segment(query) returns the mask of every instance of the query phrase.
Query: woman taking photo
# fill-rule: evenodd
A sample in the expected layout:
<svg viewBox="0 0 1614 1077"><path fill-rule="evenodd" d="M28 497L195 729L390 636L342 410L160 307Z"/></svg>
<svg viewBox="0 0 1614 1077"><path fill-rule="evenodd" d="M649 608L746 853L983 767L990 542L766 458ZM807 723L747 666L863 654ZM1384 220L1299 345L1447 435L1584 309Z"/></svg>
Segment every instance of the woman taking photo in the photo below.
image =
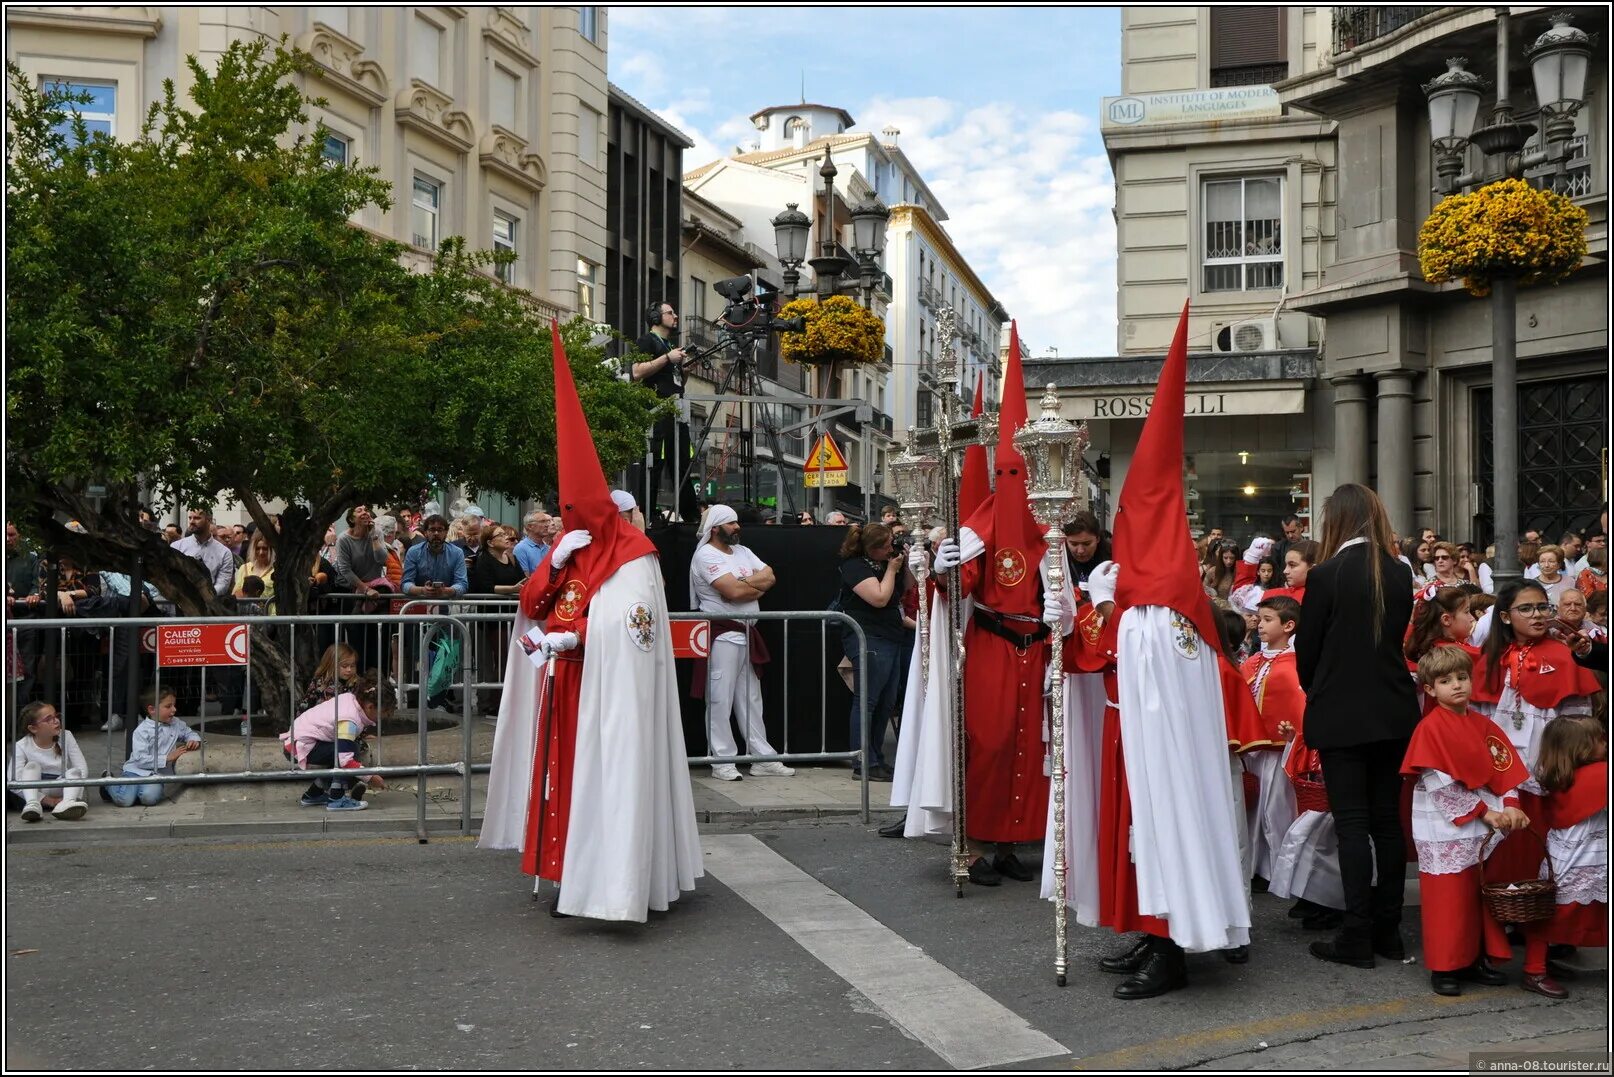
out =
<svg viewBox="0 0 1614 1077"><path fill-rule="evenodd" d="M1207 592L1214 598L1228 599L1239 562L1239 552L1232 543L1222 542L1213 544L1209 553L1209 562L1203 570L1202 579Z"/></svg>
<svg viewBox="0 0 1614 1077"><path fill-rule="evenodd" d="M905 584L905 557L894 549L891 529L883 524L852 525L841 547L839 608L859 624L867 641L865 681L858 681L856 633L843 631L843 651L853 664L853 696L850 717L850 746L855 750L864 743L860 726L860 700L867 700L868 735L863 757L872 781L890 781L893 773L883 756L886 725L899 702L897 691L902 673L900 657L904 640L901 599ZM854 778L862 774L854 768Z"/></svg>
<svg viewBox="0 0 1614 1077"><path fill-rule="evenodd" d="M1412 573L1400 560L1385 508L1372 490L1357 484L1343 484L1325 501L1321 562L1307 574L1304 604L1295 644L1298 677L1308 697L1303 724L1308 745L1318 751L1337 830L1340 868L1346 904L1345 923L1334 941L1313 943L1310 951L1320 959L1371 969L1375 954L1400 961L1405 955L1399 931L1406 861L1399 807L1402 759L1421 711L1401 648L1414 603Z"/></svg>

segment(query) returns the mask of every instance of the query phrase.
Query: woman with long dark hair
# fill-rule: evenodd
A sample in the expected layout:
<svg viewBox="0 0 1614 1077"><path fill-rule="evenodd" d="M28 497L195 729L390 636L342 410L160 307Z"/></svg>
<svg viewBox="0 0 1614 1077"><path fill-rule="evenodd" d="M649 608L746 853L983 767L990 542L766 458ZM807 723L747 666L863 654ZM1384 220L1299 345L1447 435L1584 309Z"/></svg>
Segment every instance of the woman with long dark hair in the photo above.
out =
<svg viewBox="0 0 1614 1077"><path fill-rule="evenodd" d="M857 668L857 635L848 629L842 635L843 651L853 665L853 699L849 718L851 748L856 749L864 742L860 725L860 700L867 700L868 736L864 754L870 780L890 782L894 773L885 761L883 749L888 723L899 701L900 662L903 634L901 599L906 581L905 556L894 548L892 530L884 524L852 525L841 546L840 609L860 625L866 641L866 680L860 680ZM862 771L854 766L853 776L860 777Z"/></svg>
<svg viewBox="0 0 1614 1077"><path fill-rule="evenodd" d="M1344 926L1333 941L1313 943L1310 951L1320 959L1372 969L1375 954L1397 960L1405 956L1399 931L1406 860L1400 810L1402 759L1421 712L1401 647L1413 607L1412 573L1401 561L1383 504L1369 487L1344 483L1325 501L1321 562L1308 572L1301 621L1295 640L1298 676L1307 694L1304 729L1308 745L1318 751L1338 836L1340 868L1346 902Z"/></svg>

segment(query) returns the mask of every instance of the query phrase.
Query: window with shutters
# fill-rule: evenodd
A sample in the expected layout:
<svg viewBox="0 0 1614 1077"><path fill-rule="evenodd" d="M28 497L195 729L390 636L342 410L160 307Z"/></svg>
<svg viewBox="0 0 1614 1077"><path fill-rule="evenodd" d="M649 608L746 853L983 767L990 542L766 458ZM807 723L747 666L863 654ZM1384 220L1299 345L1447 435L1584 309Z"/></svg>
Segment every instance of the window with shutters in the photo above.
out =
<svg viewBox="0 0 1614 1077"><path fill-rule="evenodd" d="M1264 6L1230 6L1210 8L1210 87L1268 85L1289 78L1286 45L1286 8L1281 5Z"/></svg>
<svg viewBox="0 0 1614 1077"><path fill-rule="evenodd" d="M1281 288L1284 281L1284 254L1282 234L1283 180L1278 176L1207 180L1202 186L1203 256L1203 292L1243 291Z"/></svg>

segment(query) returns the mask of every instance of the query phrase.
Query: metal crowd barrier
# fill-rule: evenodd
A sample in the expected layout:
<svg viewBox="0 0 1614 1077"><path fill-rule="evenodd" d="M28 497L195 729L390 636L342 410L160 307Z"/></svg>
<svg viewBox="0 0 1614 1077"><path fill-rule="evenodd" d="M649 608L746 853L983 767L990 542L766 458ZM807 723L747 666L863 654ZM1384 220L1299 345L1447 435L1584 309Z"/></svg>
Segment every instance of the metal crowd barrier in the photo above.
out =
<svg viewBox="0 0 1614 1077"><path fill-rule="evenodd" d="M283 642L288 664L287 713L274 726L289 729L313 670L297 662L298 627L316 632L315 662L332 646L358 639L373 658L382 693L394 692L401 712L408 692L416 692L418 756L411 765L386 765L382 757L386 739L377 730L374 764L347 770L254 770L252 764L251 720L269 716L255 709L250 658L244 667L241 705L224 714L207 715L208 666L199 667L197 731L202 740L200 765L205 769L209 722L240 722L246 769L235 772L74 779L75 787L147 784L177 785L309 780L337 776L417 777L417 837L425 841L425 777L453 773L462 776L460 832L471 833L472 775L489 771L490 763L473 762L473 720L479 691L500 690L513 632L516 598L503 596L409 598L389 596L397 612L356 615L247 616L211 619L211 623L248 624L253 631L287 632ZM800 623L818 624L818 644L826 660L836 653L827 630L832 623L850 629L857 640L857 685L867 682L867 640L861 626L846 614L833 611L748 612L742 620L784 622L781 662L784 684L780 748L773 754L712 755L709 722L705 724L706 754L687 758L690 765L849 762L859 769L862 820L870 819L870 769L863 765L869 733L868 692L859 692L859 743L840 753L828 751L828 678L836 663L822 661L818 750L791 750L791 629ZM427 764L427 720L432 642L447 633L462 642L461 672L447 691L459 689L462 756L456 763ZM68 699L65 659L69 630L109 630L107 715L115 713L122 682L111 683L111 652L121 632L143 633L151 627L210 623L208 618L123 617L11 620L6 626L12 647L19 646L23 633L57 631L63 660L60 700ZM64 787L65 778L26 782L8 779L7 791ZM673 611L673 620L709 621L713 615L697 611ZM11 709L13 736L23 736L16 719L21 705L14 692ZM407 662L393 644L402 647L412 626L414 634ZM106 742L108 772L114 768L111 735ZM376 601L355 595L330 595L325 598ZM131 731L142 715L124 717ZM154 684L163 683L160 666ZM143 659L138 647L131 660Z"/></svg>

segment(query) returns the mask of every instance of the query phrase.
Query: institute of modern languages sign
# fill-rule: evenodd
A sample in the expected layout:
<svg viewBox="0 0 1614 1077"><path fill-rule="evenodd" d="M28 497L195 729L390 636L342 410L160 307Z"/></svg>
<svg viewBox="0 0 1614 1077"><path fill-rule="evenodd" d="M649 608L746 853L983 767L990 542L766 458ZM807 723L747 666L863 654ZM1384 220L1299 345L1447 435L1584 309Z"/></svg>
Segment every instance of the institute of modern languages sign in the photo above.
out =
<svg viewBox="0 0 1614 1077"><path fill-rule="evenodd" d="M1110 129L1221 120L1243 120L1281 117L1282 110L1277 91L1270 86L1243 86L1212 89L1103 98L1101 126Z"/></svg>

